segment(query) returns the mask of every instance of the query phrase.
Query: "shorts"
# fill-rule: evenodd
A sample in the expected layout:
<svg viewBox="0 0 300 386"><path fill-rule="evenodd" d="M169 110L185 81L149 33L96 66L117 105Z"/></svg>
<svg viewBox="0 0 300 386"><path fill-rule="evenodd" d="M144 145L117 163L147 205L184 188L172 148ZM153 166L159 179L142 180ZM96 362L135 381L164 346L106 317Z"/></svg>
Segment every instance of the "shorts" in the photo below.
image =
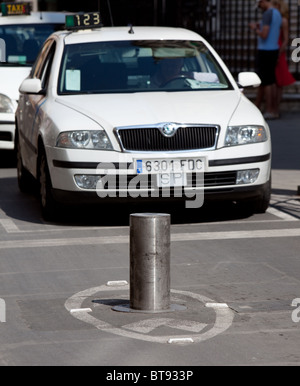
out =
<svg viewBox="0 0 300 386"><path fill-rule="evenodd" d="M276 83L276 75L275 71L278 59L279 51L280 50L274 50L270 51L264 50L258 50L257 57L257 64L256 62L257 70L257 74L258 74L260 78L262 83L260 84L263 86L271 85L275 83Z"/></svg>

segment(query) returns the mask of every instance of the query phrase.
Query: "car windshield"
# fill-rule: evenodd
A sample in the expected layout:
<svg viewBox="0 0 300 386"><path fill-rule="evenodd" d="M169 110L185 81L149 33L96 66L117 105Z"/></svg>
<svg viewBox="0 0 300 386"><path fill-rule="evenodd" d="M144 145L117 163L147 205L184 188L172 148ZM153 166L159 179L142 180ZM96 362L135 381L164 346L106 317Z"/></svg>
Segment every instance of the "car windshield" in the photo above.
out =
<svg viewBox="0 0 300 386"><path fill-rule="evenodd" d="M27 66L31 66L35 60L42 45L49 35L63 27L59 24L21 24L19 25L0 25L0 37L2 43L6 42L0 46L2 47L5 45L6 60L1 62L0 65Z"/></svg>
<svg viewBox="0 0 300 386"><path fill-rule="evenodd" d="M58 88L58 94L115 93L145 92L154 91L183 91L206 90L227 90L233 88L222 69L203 42L195 41L186 41L145 40L141 41L120 41L84 43L66 45L61 64Z"/></svg>

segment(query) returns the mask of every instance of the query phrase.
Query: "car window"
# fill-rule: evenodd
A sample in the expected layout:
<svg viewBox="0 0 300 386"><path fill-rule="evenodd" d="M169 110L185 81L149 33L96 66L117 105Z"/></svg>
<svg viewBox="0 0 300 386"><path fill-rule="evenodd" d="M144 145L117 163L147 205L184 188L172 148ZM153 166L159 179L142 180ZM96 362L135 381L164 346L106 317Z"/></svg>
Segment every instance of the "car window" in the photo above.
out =
<svg viewBox="0 0 300 386"><path fill-rule="evenodd" d="M42 82L42 88L44 89L46 88L48 84L49 78L51 72L51 68L55 52L56 47L56 43L54 41L50 48L47 56L44 62L40 76L40 78Z"/></svg>
<svg viewBox="0 0 300 386"><path fill-rule="evenodd" d="M33 78L37 78L41 79L41 75L45 60L53 43L53 41L52 40L48 40L44 45L37 58L32 68L31 73L31 77Z"/></svg>
<svg viewBox="0 0 300 386"><path fill-rule="evenodd" d="M37 78L41 80L43 89L47 86L47 84L49 77L52 63L55 52L56 44L56 42L52 40L48 40L45 44L33 67L31 74L32 79L33 78Z"/></svg>
<svg viewBox="0 0 300 386"><path fill-rule="evenodd" d="M106 93L143 92L167 90L178 91L209 90L228 90L232 87L219 64L207 47L200 41L156 41L146 40L144 41L128 41L84 43L66 45L61 64L58 88L58 94Z"/></svg>
<svg viewBox="0 0 300 386"><path fill-rule="evenodd" d="M0 38L4 40L6 45L6 65L11 64L16 65L27 65L31 66L35 60L45 40L54 32L62 28L62 25L58 24L22 24L18 25L0 25Z"/></svg>

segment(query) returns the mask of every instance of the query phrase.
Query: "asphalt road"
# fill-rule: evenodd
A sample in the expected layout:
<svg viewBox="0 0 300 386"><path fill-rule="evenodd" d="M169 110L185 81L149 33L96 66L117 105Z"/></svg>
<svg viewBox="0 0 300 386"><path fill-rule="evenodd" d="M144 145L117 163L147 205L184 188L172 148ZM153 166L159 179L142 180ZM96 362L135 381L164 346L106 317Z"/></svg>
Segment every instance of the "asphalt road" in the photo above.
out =
<svg viewBox="0 0 300 386"><path fill-rule="evenodd" d="M266 214L251 216L241 213L233 206L206 206L200 210L179 210L173 207L127 207L83 208L67 213L56 223L45 223L41 218L36 196L18 193L15 164L6 153L1 153L0 168L0 366L66 366L101 366L104 371L99 379L118 375L108 374L107 366L150 366L153 371L160 366L184 366L188 370L191 366L276 365L300 365L299 334L300 330L300 206L297 188L300 183L300 112L283 113L280 120L270 122L273 141L273 178L272 205ZM171 213L171 303L182 306L181 310L159 313L118 312L113 307L117 305L127 305L129 300L129 217L132 212L154 211ZM144 373L136 382L153 381L164 373Z"/></svg>

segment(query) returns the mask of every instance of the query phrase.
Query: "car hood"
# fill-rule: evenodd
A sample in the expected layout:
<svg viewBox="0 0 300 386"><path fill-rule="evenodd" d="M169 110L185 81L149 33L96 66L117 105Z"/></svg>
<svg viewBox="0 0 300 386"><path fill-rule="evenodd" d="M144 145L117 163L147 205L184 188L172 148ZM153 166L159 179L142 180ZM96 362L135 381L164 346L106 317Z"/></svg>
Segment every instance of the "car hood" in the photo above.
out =
<svg viewBox="0 0 300 386"><path fill-rule="evenodd" d="M0 88L0 93L5 95L16 102L19 98L19 88L22 82L29 74L31 70L31 67L12 67L0 66L0 77L1 81Z"/></svg>
<svg viewBox="0 0 300 386"><path fill-rule="evenodd" d="M163 122L167 122L200 124L210 124L227 125L230 120L232 115L237 107L241 97L241 93L235 90L229 91L224 91L162 92L135 93L133 94L109 94L77 96L62 96L57 98L57 102L87 116L97 122L105 129L123 126L156 124Z"/></svg>

